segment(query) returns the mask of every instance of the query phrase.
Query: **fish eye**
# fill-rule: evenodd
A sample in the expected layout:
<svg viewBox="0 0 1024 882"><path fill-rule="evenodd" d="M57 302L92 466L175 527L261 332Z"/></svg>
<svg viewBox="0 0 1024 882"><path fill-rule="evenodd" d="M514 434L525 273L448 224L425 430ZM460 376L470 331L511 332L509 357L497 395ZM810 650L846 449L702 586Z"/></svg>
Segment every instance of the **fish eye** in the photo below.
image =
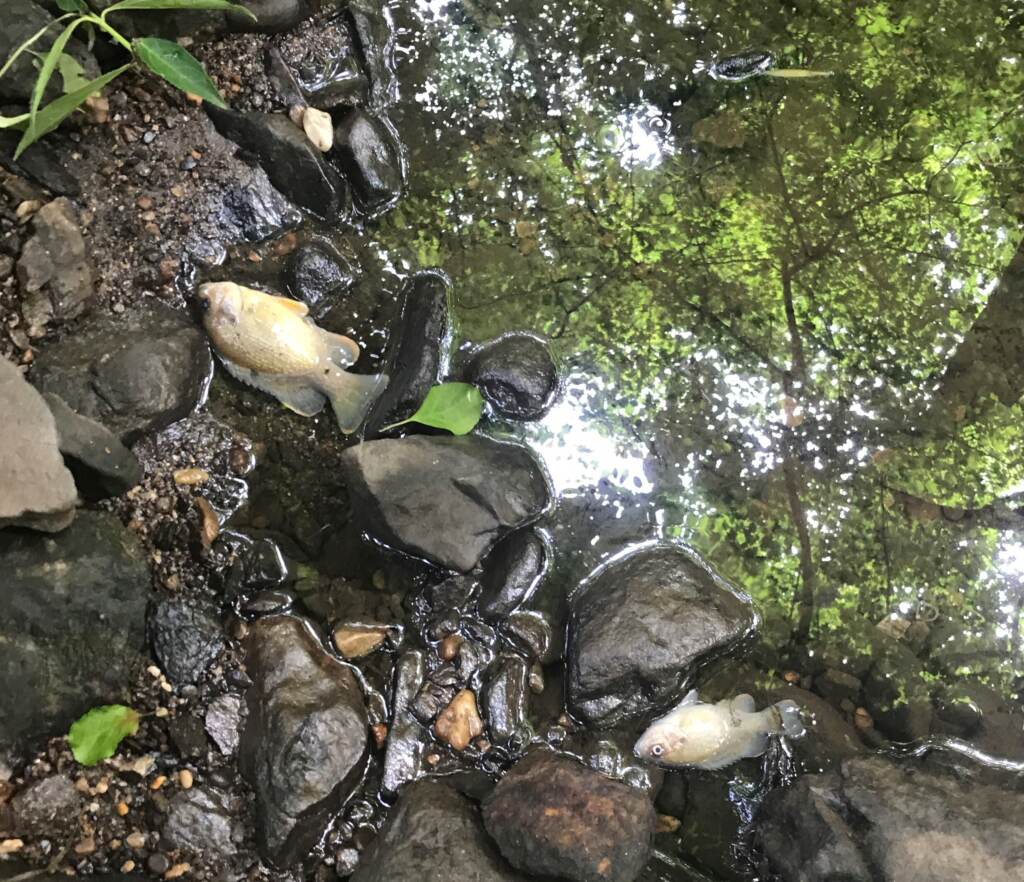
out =
<svg viewBox="0 0 1024 882"><path fill-rule="evenodd" d="M650 748L650 752L652 756L656 757L661 757L664 753L664 747L660 744L655 744Z"/></svg>

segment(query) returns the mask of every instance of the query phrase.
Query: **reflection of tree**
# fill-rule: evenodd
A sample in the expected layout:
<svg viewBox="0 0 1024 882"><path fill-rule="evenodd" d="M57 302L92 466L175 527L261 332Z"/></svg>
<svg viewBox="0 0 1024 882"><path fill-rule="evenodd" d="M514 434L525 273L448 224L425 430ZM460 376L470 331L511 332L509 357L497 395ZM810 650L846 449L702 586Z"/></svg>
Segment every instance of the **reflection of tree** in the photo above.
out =
<svg viewBox="0 0 1024 882"><path fill-rule="evenodd" d="M784 4L606 2L462 0L457 27L445 18L431 32L446 61L435 67L424 52L407 73L412 90L428 96L411 130L437 132L434 141L412 147L413 191L379 231L382 239L417 262L443 265L455 277L463 334L474 339L524 324L551 333L565 357L608 381L591 406L650 440L669 526L694 539L771 608L792 614L798 640L813 632L817 612L846 605L878 618L905 595L926 595L947 614L993 612L989 596L1000 497L1024 479L1018 400L1024 388L1019 256L1023 124L1017 110L1024 85L1021 38L1000 2L817 3L803 14ZM719 84L692 72L707 53L763 43L777 51L782 65L834 69L829 80ZM973 513L970 526L902 517L904 496Z"/></svg>

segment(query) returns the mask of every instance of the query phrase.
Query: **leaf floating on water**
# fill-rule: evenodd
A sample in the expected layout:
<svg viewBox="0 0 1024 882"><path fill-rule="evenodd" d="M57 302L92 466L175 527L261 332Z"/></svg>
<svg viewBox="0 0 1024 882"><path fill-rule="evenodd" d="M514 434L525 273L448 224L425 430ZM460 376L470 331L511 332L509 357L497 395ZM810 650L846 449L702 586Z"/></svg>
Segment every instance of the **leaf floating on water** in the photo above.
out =
<svg viewBox="0 0 1024 882"><path fill-rule="evenodd" d="M68 743L76 760L83 765L90 766L113 755L124 738L134 734L138 731L139 721L139 714L130 707L119 705L108 705L95 708L89 711L72 724L68 734Z"/></svg>
<svg viewBox="0 0 1024 882"><path fill-rule="evenodd" d="M481 418L483 403L483 399L478 389L471 384L458 382L442 384L432 387L419 409L407 419L386 427L383 432L411 422L447 430L456 435L465 435L475 427Z"/></svg>
<svg viewBox="0 0 1024 882"><path fill-rule="evenodd" d="M833 75L833 71L821 71L806 69L787 69L774 69L763 72L763 76L792 79L829 77Z"/></svg>

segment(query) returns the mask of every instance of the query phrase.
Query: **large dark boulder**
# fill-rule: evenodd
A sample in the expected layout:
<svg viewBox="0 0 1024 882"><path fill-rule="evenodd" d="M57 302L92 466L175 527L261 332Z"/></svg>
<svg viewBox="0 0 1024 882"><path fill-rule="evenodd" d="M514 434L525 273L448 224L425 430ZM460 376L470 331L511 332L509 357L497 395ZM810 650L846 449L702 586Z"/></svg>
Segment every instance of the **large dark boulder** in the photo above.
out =
<svg viewBox="0 0 1024 882"><path fill-rule="evenodd" d="M381 0L351 0L347 5L347 15L354 33L360 60L370 80L372 102L374 106L385 107L397 99L398 87L395 72L394 47L394 29L387 4Z"/></svg>
<svg viewBox="0 0 1024 882"><path fill-rule="evenodd" d="M1016 882L1024 877L1024 794L921 768L913 763L899 764L878 756L847 760L838 772L800 778L795 786L770 793L756 819L767 864L785 882L961 882L966 879L983 879L987 882Z"/></svg>
<svg viewBox="0 0 1024 882"><path fill-rule="evenodd" d="M34 381L41 391L59 396L75 411L106 426L128 444L145 434L162 428L189 414L203 397L213 367L206 336L185 315L153 300L133 311L120 316L96 316L79 327L74 334L42 350L35 360Z"/></svg>
<svg viewBox="0 0 1024 882"><path fill-rule="evenodd" d="M470 571L503 535L537 518L549 504L549 488L539 465L525 448L501 443L479 436L445 437L410 436L405 438L377 440L348 448L341 457L342 473L354 499L353 509L377 538L402 550L456 570Z"/></svg>
<svg viewBox="0 0 1024 882"><path fill-rule="evenodd" d="M636 788L608 778L572 758L539 749L518 762L500 781L483 806L484 825L507 860L518 868L532 875L547 875L583 882L631 882L638 876L649 858L655 823L655 810L648 796Z"/></svg>
<svg viewBox="0 0 1024 882"><path fill-rule="evenodd" d="M74 519L77 496L72 473L66 468L58 448L58 437L54 419L46 403L36 390L26 382L20 369L0 357L0 413L5 417L0 423L0 526L24 526L52 533L65 528Z"/></svg>
<svg viewBox="0 0 1024 882"><path fill-rule="evenodd" d="M0 533L0 557L3 561L3 614L0 618L0 687L4 711L0 716L0 749L21 749L29 738L63 733L71 722L91 707L120 699L145 661L145 613L150 591L149 561L142 546L112 513L82 511L70 527L52 538L23 532Z"/></svg>
<svg viewBox="0 0 1024 882"><path fill-rule="evenodd" d="M390 813L384 828L366 853L359 867L351 878L353 882L524 882L524 877L507 865L483 829L477 808L468 799L446 784L422 778L403 789L397 803Z"/></svg>
<svg viewBox="0 0 1024 882"><path fill-rule="evenodd" d="M385 118L372 115L357 108L352 108L335 127L332 157L343 171L351 184L360 207L365 211L374 212L394 201L401 193L404 176L404 164L402 148L394 128Z"/></svg>
<svg viewBox="0 0 1024 882"><path fill-rule="evenodd" d="M477 386L485 398L499 415L510 419L531 420L542 417L553 401L559 382L555 364L547 344L531 334L517 333L506 335L482 346L473 354L466 371L467 380Z"/></svg>
<svg viewBox="0 0 1024 882"><path fill-rule="evenodd" d="M444 347L448 336L448 299L451 281L439 270L425 270L413 275L404 286L402 315L396 331L390 337L384 359L390 381L371 411L366 423L368 433L375 434L383 428L408 418L419 408L432 386L437 382Z"/></svg>
<svg viewBox="0 0 1024 882"><path fill-rule="evenodd" d="M206 109L218 132L257 158L275 188L297 205L326 220L335 220L348 213L349 195L345 182L303 132L287 115L255 112L242 112L214 107L207 102Z"/></svg>
<svg viewBox="0 0 1024 882"><path fill-rule="evenodd" d="M697 665L712 654L728 649L752 629L756 618L749 600L725 581L691 551L681 546L648 546L605 567L583 585L571 599L568 657L568 696L572 711L593 725L606 726L670 702Z"/></svg>
<svg viewBox="0 0 1024 882"><path fill-rule="evenodd" d="M289 617L269 617L255 621L246 640L246 669L253 682L247 693L248 717L240 745L240 769L256 795L258 839L263 856L281 868L298 862L308 854L363 773L367 751L367 715L362 692L352 670L327 654L302 620Z"/></svg>

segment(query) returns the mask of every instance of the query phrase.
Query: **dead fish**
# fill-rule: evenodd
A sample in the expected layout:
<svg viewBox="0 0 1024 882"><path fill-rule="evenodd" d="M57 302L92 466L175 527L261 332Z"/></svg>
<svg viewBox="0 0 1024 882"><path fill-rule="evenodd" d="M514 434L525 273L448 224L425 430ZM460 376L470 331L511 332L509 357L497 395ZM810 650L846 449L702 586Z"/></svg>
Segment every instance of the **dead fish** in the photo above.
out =
<svg viewBox="0 0 1024 882"><path fill-rule="evenodd" d="M798 68L774 68L775 59L771 53L766 51L756 51L720 58L713 62L708 68L709 75L715 80L727 82L740 82L760 75L786 79L800 79L832 76L832 72Z"/></svg>
<svg viewBox="0 0 1024 882"><path fill-rule="evenodd" d="M759 712L752 697L746 693L714 704L701 703L696 690L692 690L669 713L652 723L636 743L634 750L638 757L661 765L673 767L688 766L704 769L720 769L742 758L760 756L767 749L769 737L784 734L795 738L804 732L798 705L790 700L781 701Z"/></svg>
<svg viewBox="0 0 1024 882"><path fill-rule="evenodd" d="M357 375L343 370L358 359L361 350L352 339L320 329L307 315L308 309L304 303L254 290L229 282L202 284L197 296L204 311L204 326L226 369L239 380L274 396L287 407L303 416L316 415L330 399L339 426L346 434L355 431L389 380L385 375Z"/></svg>

